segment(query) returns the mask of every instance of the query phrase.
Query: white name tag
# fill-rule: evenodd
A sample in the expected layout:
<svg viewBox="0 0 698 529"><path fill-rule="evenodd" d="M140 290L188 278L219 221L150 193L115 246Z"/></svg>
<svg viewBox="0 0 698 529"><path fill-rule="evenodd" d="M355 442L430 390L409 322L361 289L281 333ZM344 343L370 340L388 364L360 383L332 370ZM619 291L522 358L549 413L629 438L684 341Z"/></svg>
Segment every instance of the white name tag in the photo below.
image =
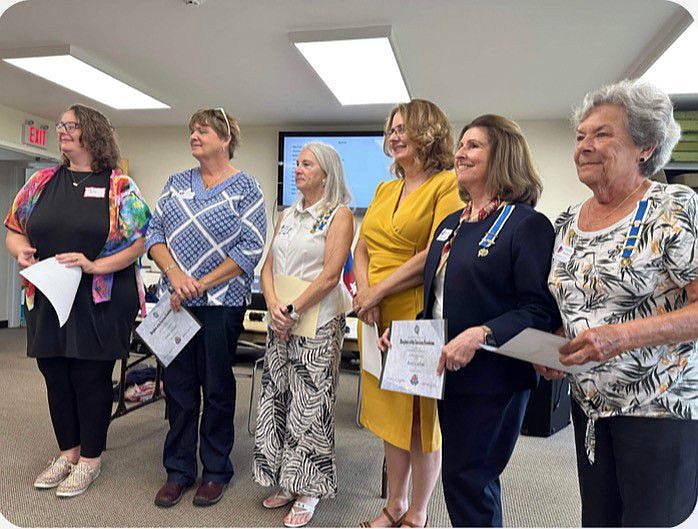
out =
<svg viewBox="0 0 698 529"><path fill-rule="evenodd" d="M195 194L193 190L191 189L187 189L182 191L177 192L177 195L183 199L188 200L190 200L194 198Z"/></svg>
<svg viewBox="0 0 698 529"><path fill-rule="evenodd" d="M556 250L554 254L554 259L563 263L567 263L572 256L574 252L574 248L571 246L567 246L563 244L559 246Z"/></svg>
<svg viewBox="0 0 698 529"><path fill-rule="evenodd" d="M446 241L454 230L450 229L444 228L437 237L436 240L440 242Z"/></svg>
<svg viewBox="0 0 698 529"><path fill-rule="evenodd" d="M106 188L102 187L85 187L83 198L104 198L105 196Z"/></svg>

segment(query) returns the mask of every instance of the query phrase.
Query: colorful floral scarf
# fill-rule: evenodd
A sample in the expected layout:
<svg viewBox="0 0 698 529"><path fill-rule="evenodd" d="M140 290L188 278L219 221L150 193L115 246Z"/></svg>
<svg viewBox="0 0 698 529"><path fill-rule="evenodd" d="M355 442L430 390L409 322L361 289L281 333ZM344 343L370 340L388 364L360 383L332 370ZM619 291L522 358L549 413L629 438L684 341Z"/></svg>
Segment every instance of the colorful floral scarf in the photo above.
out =
<svg viewBox="0 0 698 529"><path fill-rule="evenodd" d="M127 248L140 237L144 237L151 217L150 210L142 198L138 188L131 178L116 169L110 174L109 207L110 228L105 245L97 258L107 257ZM43 189L59 170L60 166L55 166L37 171L18 193L5 220L5 226L13 231L26 235L26 225ZM93 276L92 292L94 303L110 301L113 282L113 273ZM145 315L145 293L139 267L136 264L136 279L142 316ZM35 286L23 279L26 289L27 310L33 309Z"/></svg>

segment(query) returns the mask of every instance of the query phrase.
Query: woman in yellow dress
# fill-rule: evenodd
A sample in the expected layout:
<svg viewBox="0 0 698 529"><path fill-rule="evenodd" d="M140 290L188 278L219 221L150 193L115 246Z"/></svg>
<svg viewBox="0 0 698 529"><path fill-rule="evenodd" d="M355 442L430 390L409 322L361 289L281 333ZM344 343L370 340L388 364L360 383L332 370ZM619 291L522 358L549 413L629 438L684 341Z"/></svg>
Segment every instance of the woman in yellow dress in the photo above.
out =
<svg viewBox="0 0 698 529"><path fill-rule="evenodd" d="M434 230L447 215L463 207L459 197L453 167L453 142L450 124L442 111L430 101L416 99L392 109L385 127L384 151L393 158L392 171L399 178L379 185L364 218L355 251L355 272L358 290L353 306L362 321L368 324L378 323L380 333L394 320L413 320L423 307L422 276L428 245L434 234ZM403 525L421 527L427 523L427 507L440 470L441 441L435 400L379 389L378 380L372 375L362 370L361 423L384 441L388 480L388 502L382 512L370 522L364 522L363 527L397 527ZM412 478L412 503L408 506L410 474Z"/></svg>

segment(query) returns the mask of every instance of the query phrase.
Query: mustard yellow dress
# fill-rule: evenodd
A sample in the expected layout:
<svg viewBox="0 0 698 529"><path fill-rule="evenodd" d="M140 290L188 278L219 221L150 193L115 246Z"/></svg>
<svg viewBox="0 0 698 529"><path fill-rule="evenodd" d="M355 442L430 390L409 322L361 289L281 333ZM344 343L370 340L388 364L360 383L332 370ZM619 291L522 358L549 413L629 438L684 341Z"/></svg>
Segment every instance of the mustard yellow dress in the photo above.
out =
<svg viewBox="0 0 698 529"><path fill-rule="evenodd" d="M398 179L380 184L362 222L360 236L365 242L369 253L368 280L370 285L375 285L388 276L407 260L427 247L437 227L446 216L464 206L458 195L455 174L451 171L443 171L432 176L398 203L403 187L403 179ZM367 429L391 444L405 450L410 450L414 396L380 389L376 378L365 371L361 371L362 395L360 421ZM423 307L423 287L420 285L387 297L380 304L380 327L381 333L394 320L413 320ZM421 446L424 451L438 450L442 446L435 399L420 397Z"/></svg>

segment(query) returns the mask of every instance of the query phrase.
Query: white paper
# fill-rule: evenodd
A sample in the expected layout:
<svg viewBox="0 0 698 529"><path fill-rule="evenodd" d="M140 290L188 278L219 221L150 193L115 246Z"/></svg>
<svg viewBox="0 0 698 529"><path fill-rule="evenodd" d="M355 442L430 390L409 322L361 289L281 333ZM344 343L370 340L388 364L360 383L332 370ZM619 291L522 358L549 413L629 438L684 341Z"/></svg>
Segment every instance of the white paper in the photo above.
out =
<svg viewBox="0 0 698 529"><path fill-rule="evenodd" d="M82 274L82 270L80 266L67 267L52 257L38 262L20 271L21 275L36 287L50 302L57 314L60 327L65 324L71 311Z"/></svg>
<svg viewBox="0 0 698 529"><path fill-rule="evenodd" d="M439 399L443 398L444 376L436 373L445 340L445 320L433 320L393 321L390 339L392 346L387 353L380 383L381 389Z"/></svg>
<svg viewBox="0 0 698 529"><path fill-rule="evenodd" d="M531 328L527 328L498 348L483 344L479 345L482 349L562 371L567 373L576 374L584 372L598 365L600 362L591 362L581 365L565 366L559 362L559 348L567 342L566 338Z"/></svg>
<svg viewBox="0 0 698 529"><path fill-rule="evenodd" d="M361 326L361 351L360 355L361 363L361 368L374 376L378 379L380 379L382 367L382 354L377 345L378 337L379 337L377 324L370 325L360 322Z"/></svg>
<svg viewBox="0 0 698 529"><path fill-rule="evenodd" d="M173 311L170 304L170 294L166 293L160 299L135 330L138 335L166 368L198 331L202 326L184 306L178 312Z"/></svg>

